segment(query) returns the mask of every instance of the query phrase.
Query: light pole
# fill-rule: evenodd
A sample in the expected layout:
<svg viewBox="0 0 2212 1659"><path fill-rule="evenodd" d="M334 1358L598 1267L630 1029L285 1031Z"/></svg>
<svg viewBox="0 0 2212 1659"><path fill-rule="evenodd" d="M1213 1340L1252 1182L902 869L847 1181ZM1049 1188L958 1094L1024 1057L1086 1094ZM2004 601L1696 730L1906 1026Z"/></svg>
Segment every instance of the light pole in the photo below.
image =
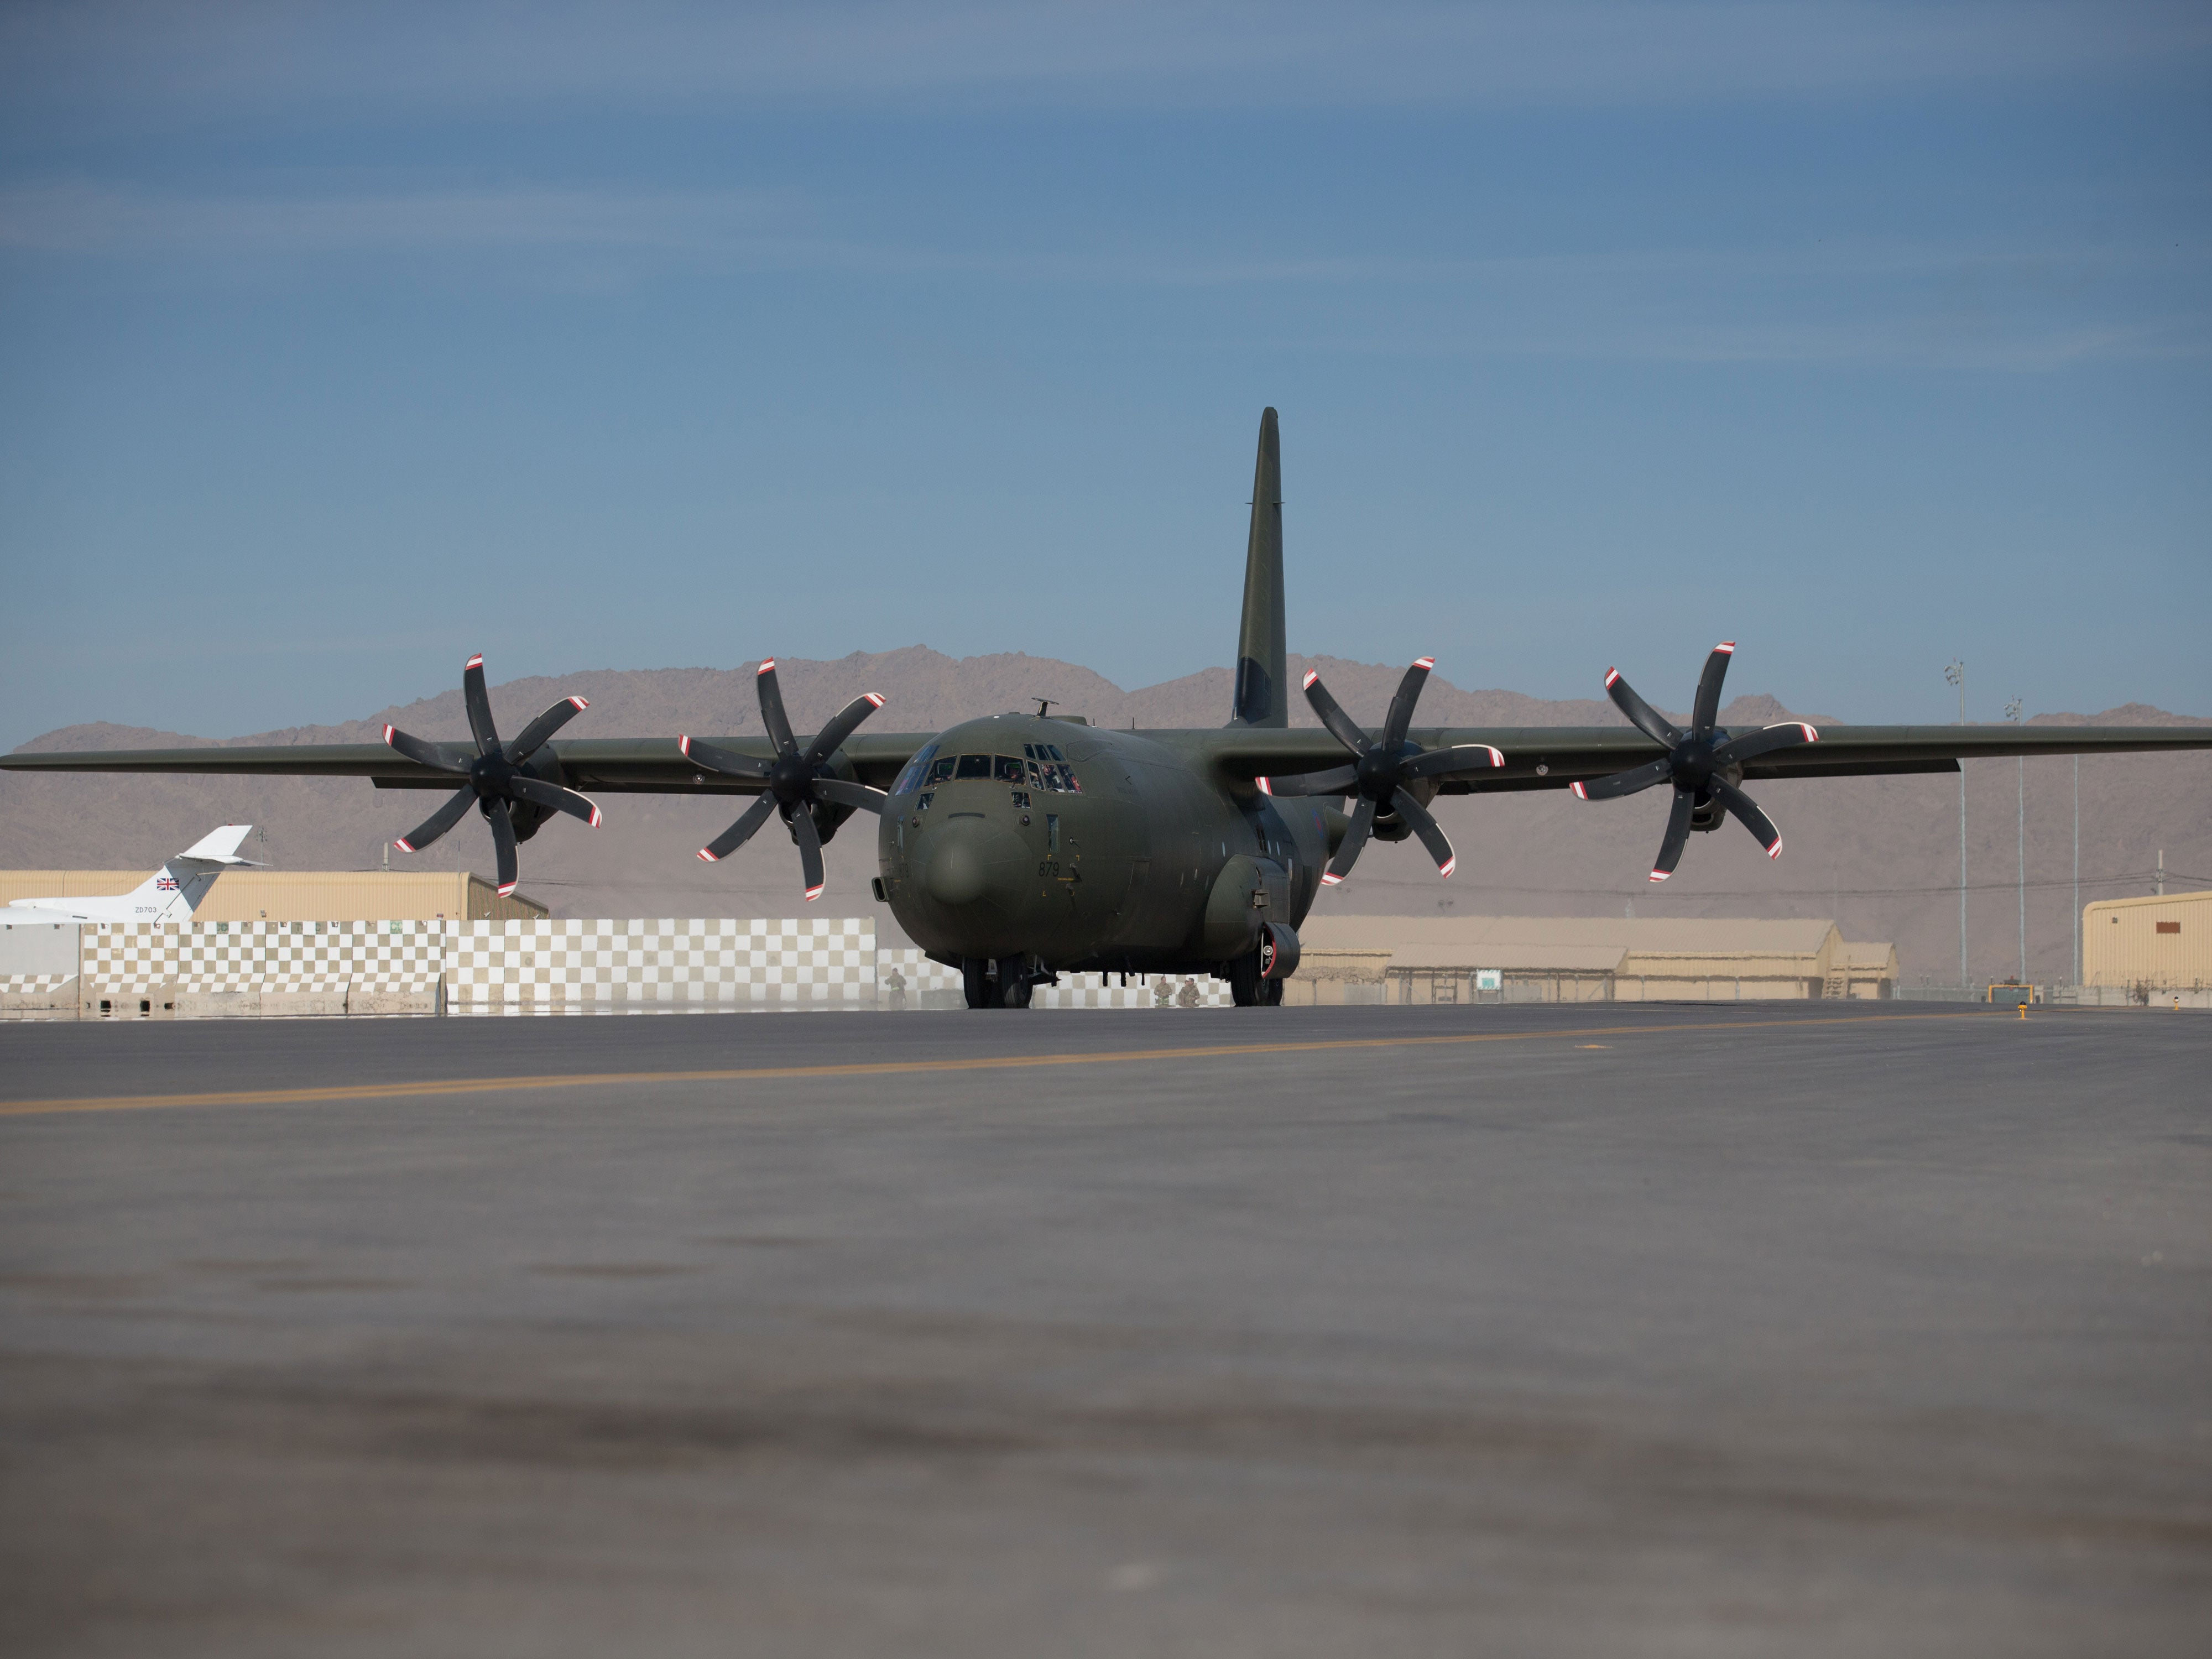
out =
<svg viewBox="0 0 2212 1659"><path fill-rule="evenodd" d="M1966 800L1962 762L1959 764L1960 908L1960 985L1963 994L1969 979L1967 959ZM1964 691L1966 676L1963 660L1954 659L1945 669L1946 680L1959 690L1959 724L1965 725Z"/></svg>
<svg viewBox="0 0 2212 1659"><path fill-rule="evenodd" d="M2073 757L2074 858L2072 921L2073 924L2073 982L2077 987L2081 984L2081 906L2079 890L2080 839L2080 814L2079 796L2080 757L2078 753Z"/></svg>
<svg viewBox="0 0 2212 1659"><path fill-rule="evenodd" d="M2019 984L2027 983L2025 931L2024 758L2023 755L2016 757L2018 781L2018 814ZM2020 725L2023 707L2022 699L2016 696L2005 705L2005 714L2016 726Z"/></svg>

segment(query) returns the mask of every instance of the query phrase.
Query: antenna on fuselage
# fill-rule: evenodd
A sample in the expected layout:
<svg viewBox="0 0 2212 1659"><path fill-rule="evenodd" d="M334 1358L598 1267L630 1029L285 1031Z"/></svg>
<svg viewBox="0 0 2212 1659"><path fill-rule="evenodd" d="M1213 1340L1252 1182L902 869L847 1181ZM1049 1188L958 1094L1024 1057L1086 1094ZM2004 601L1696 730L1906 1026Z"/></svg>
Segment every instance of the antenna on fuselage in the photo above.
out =
<svg viewBox="0 0 2212 1659"><path fill-rule="evenodd" d="M1037 698L1039 705L1037 717L1041 719L1048 717L1048 709L1052 706L1053 699Z"/></svg>

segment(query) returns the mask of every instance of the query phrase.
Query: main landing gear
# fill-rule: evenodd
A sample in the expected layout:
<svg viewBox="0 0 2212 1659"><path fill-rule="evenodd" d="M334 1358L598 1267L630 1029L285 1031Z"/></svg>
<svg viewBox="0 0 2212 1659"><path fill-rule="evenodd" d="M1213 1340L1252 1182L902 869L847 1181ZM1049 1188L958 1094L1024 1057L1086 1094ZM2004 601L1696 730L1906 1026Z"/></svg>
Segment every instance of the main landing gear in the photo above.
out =
<svg viewBox="0 0 2212 1659"><path fill-rule="evenodd" d="M1265 976L1269 964L1266 944L1227 964L1225 970L1235 1006L1273 1006L1281 1005L1285 981Z"/></svg>
<svg viewBox="0 0 2212 1659"><path fill-rule="evenodd" d="M1026 957L1018 957L999 959L963 958L962 966L965 1005L971 1009L998 1007L1026 1008L1031 1005L1034 986Z"/></svg>

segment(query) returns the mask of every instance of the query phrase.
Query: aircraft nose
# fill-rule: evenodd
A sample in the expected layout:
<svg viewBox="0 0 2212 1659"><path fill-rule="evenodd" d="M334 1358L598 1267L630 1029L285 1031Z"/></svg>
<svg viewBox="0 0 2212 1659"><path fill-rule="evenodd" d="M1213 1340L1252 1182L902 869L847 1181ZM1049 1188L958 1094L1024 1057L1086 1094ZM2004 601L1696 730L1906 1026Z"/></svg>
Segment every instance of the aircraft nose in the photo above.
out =
<svg viewBox="0 0 2212 1659"><path fill-rule="evenodd" d="M930 896L948 908L960 908L987 902L1000 903L1012 897L1018 888L1019 868L1026 855L1019 842L1010 834L978 818L952 818L938 828L927 851L923 880Z"/></svg>

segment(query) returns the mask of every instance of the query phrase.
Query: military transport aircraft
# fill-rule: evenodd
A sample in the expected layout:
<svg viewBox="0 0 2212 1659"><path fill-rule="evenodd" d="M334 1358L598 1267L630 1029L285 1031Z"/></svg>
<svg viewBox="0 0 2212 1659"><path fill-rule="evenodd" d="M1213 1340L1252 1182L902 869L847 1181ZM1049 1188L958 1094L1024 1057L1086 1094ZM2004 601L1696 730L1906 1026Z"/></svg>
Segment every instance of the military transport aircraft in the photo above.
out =
<svg viewBox="0 0 2212 1659"><path fill-rule="evenodd" d="M1455 854L1428 808L1437 795L1565 787L1589 800L1671 786L1672 813L1650 878L1671 875L1691 835L1735 817L1776 857L1781 834L1741 787L1751 780L1956 771L1960 757L2212 748L2212 732L2135 728L1992 729L1785 724L1734 732L1716 724L1733 642L1719 644L1705 661L1687 731L1674 726L1610 671L1606 689L1631 726L1475 730L1416 727L1413 717L1432 659L1414 660L1376 728L1355 722L1311 674L1302 688L1322 729L1289 729L1277 414L1261 416L1231 717L1221 729L1111 731L1044 709L969 720L939 733L861 733L884 698L858 696L811 738L792 732L771 659L756 674L765 737L554 739L586 702L563 698L507 743L494 726L480 656L465 665L464 690L474 744L429 742L387 726L385 744L8 755L0 767L31 770L368 776L378 787L453 790L447 802L398 845L427 847L475 807L492 832L501 893L518 883L518 846L556 812L598 825L600 808L583 792L752 795L750 807L698 856L723 859L775 817L796 843L808 900L823 890L822 846L855 811L877 817L877 895L929 957L962 969L969 1006L1022 1006L1059 971L1209 973L1228 980L1238 1005L1276 1003L1298 959L1297 930L1321 887L1345 880L1369 839L1418 838L1447 878Z"/></svg>

